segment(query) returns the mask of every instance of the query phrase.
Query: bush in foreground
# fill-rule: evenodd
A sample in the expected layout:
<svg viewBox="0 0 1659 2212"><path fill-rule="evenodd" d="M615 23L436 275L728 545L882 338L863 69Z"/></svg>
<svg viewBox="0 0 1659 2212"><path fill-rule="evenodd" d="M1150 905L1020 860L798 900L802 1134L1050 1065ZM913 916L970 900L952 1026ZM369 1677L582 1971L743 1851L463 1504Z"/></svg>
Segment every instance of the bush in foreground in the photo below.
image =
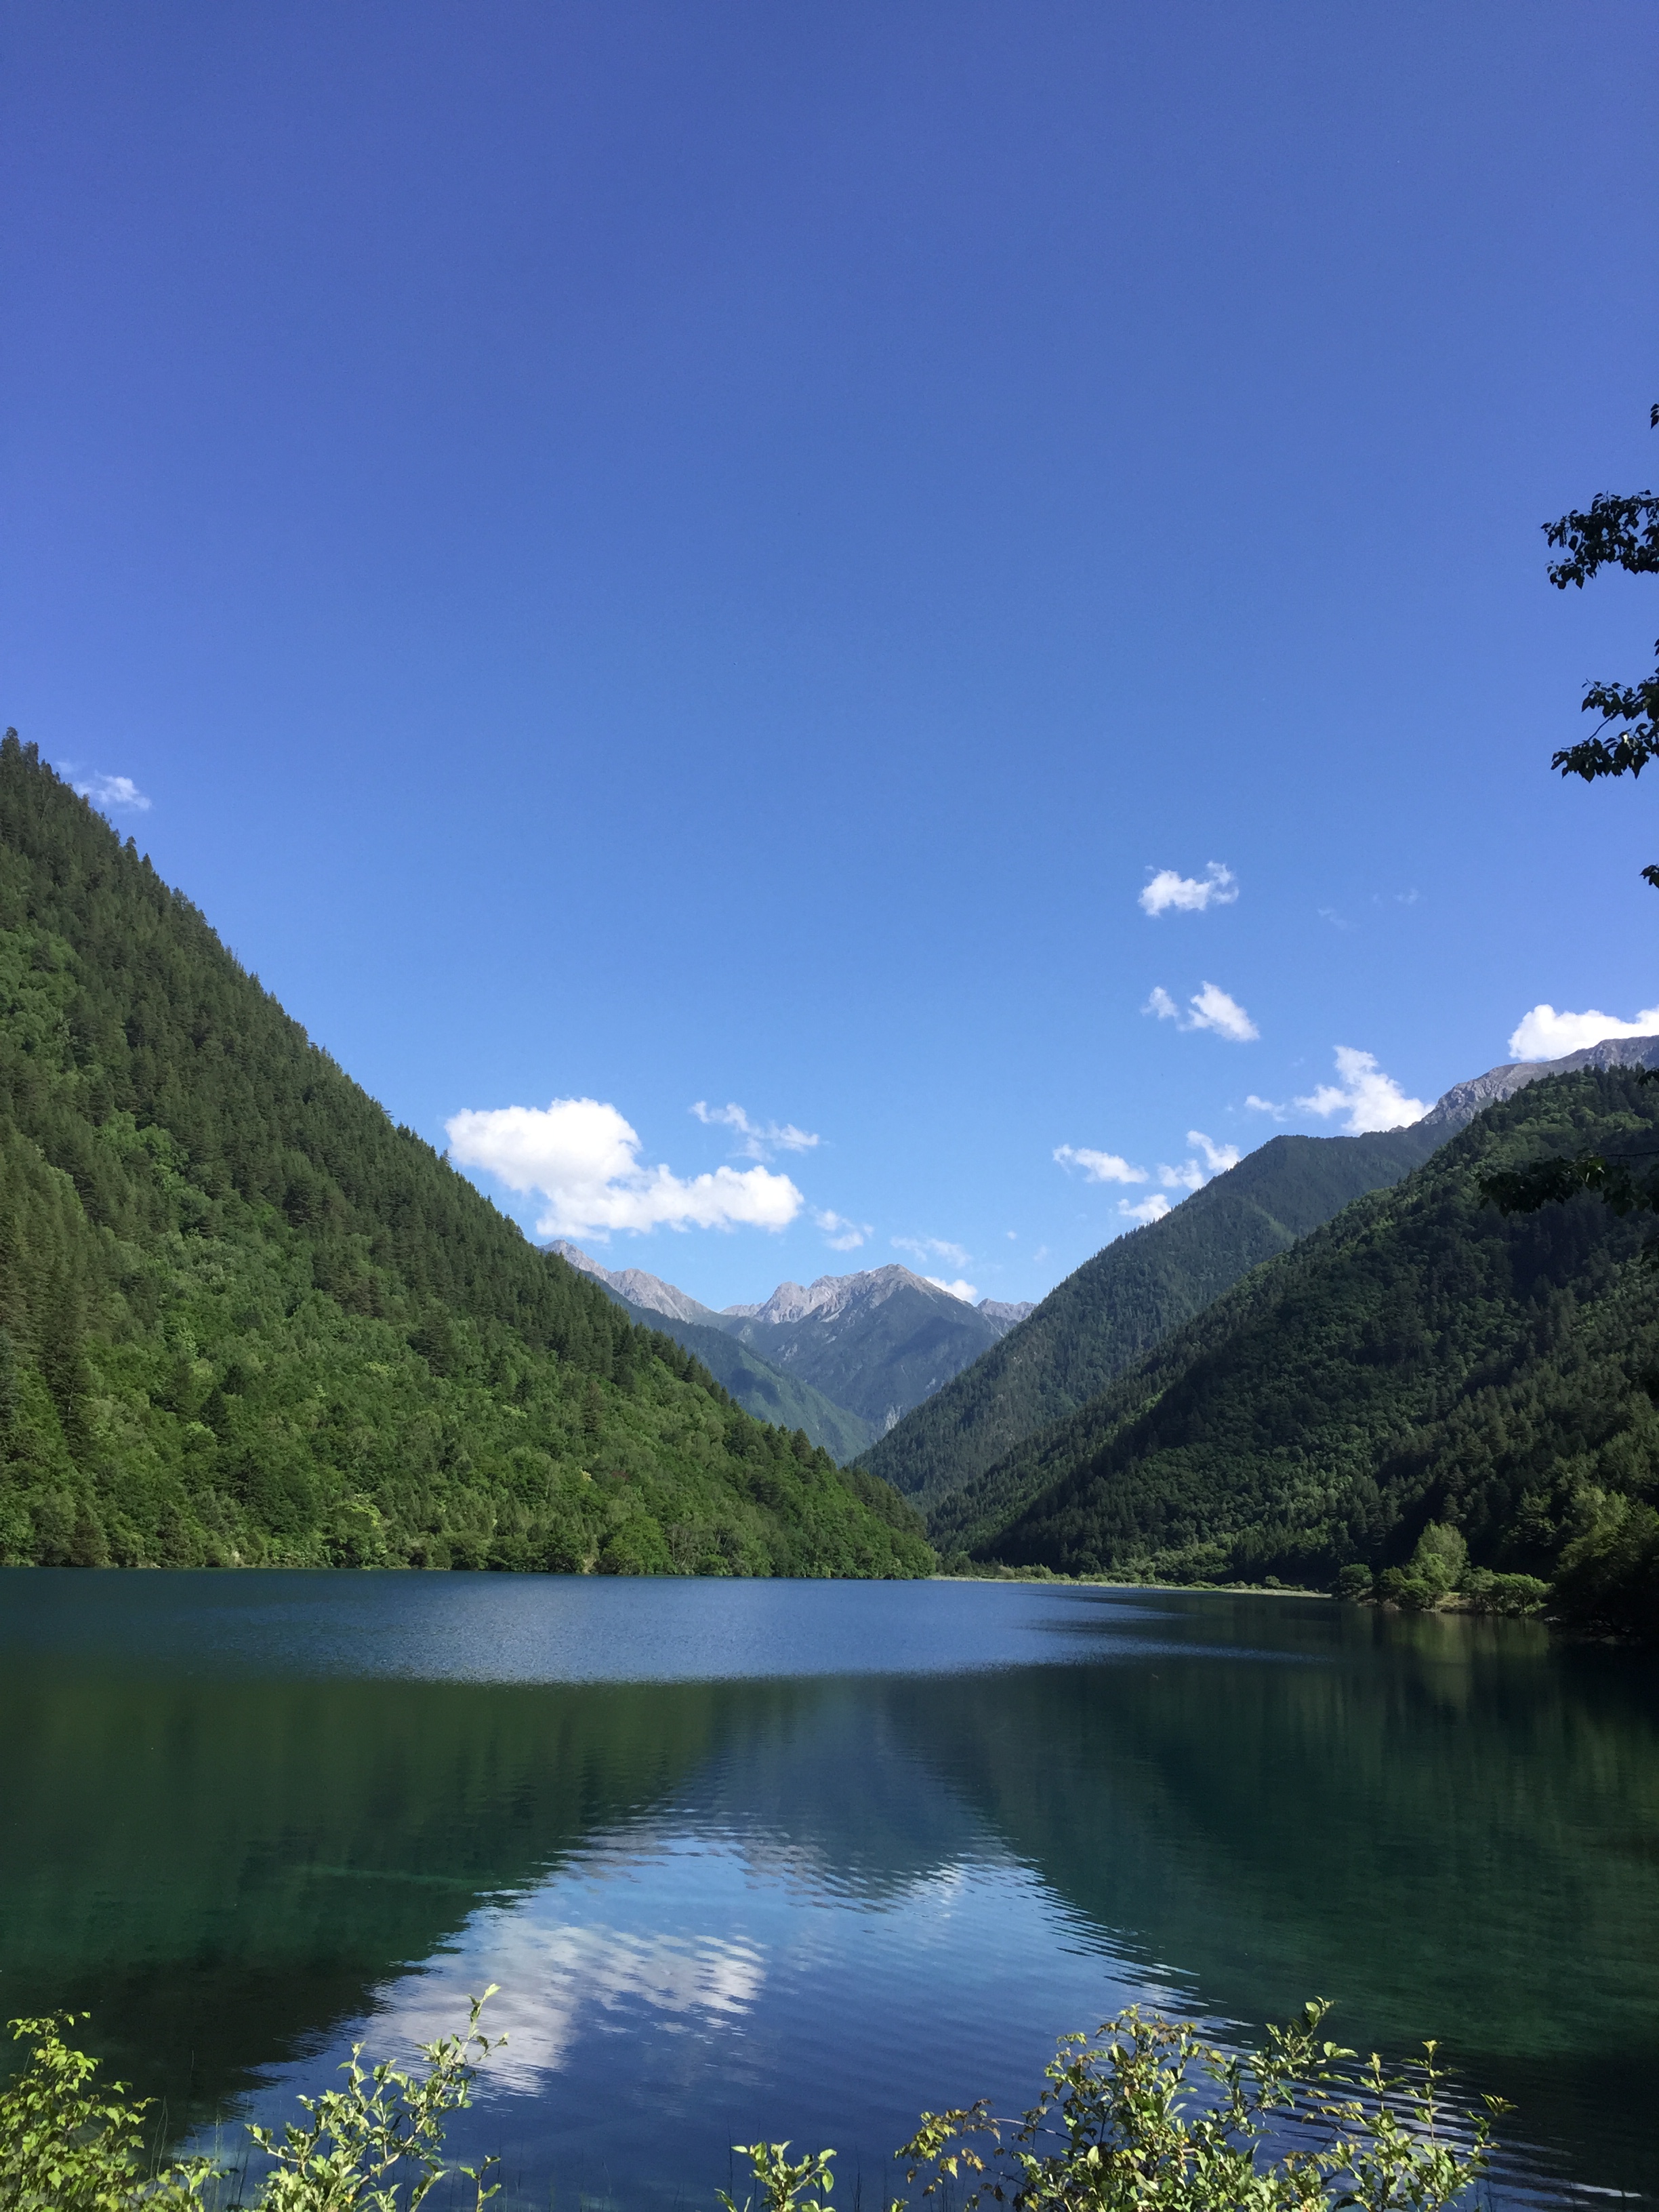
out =
<svg viewBox="0 0 1659 2212"><path fill-rule="evenodd" d="M943 2192L969 2212L988 2199L1023 2212L1437 2212L1458 2202L1489 2168L1490 2112L1448 2112L1432 2043L1425 2059L1395 2075L1318 2036L1328 2006L1314 2002L1291 2027L1269 2028L1263 2048L1234 2056L1201 2040L1195 2027L1131 2008L1089 2037L1064 2039L1037 2104L1016 2122L995 2118L986 2103L922 2117L915 2137L898 2153L922 2201ZM464 2182L476 2210L498 2192L485 2170L449 2165L442 2153L446 2117L469 2103L477 2065L496 2045L479 2031L480 1998L464 2033L423 2047L424 2075L363 2066L355 2046L342 2087L300 2102L307 2118L282 2130L249 2130L270 2168L244 2203L262 2212L415 2212L441 2180ZM0 2212L193 2212L223 2203L228 2174L202 2159L163 2165L144 2154L145 2108L118 2083L93 2090L96 2063L64 2042L67 2018L13 2021L14 2036L34 2043L27 2069L0 2094ZM829 2212L833 2150L790 2161L787 2142L736 2146L750 2161L765 2212ZM725 2212L752 2212L754 2203L720 2193Z"/></svg>

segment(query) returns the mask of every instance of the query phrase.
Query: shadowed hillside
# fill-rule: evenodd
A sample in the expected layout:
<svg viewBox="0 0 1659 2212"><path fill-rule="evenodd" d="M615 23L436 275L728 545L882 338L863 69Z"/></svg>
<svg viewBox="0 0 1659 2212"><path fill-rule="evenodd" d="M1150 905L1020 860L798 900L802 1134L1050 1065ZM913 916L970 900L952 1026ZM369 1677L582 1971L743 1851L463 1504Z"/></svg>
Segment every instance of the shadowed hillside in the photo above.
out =
<svg viewBox="0 0 1659 2212"><path fill-rule="evenodd" d="M1648 1389L1659 1368L1659 1276L1644 1256L1651 1223L1620 1216L1592 1196L1510 1218L1481 1198L1480 1177L1523 1161L1588 1149L1650 1158L1659 1133L1659 1092L1638 1073L1612 1071L1548 1079L1489 1109L1401 1185L1360 1200L1281 1258L1259 1268L1079 1412L1038 1433L939 1510L939 1538L1006 1561L1185 1579L1276 1574L1325 1577L1348 1559L1381 1565L1403 1560L1430 1520L1458 1528L1477 1565L1549 1574L1572 1548L1639 1540L1659 1478L1659 1416Z"/></svg>
<svg viewBox="0 0 1659 2212"><path fill-rule="evenodd" d="M927 1508L981 1474L1033 1432L1091 1399L1172 1330L1201 1310L1260 1261L1282 1252L1358 1195L1395 1181L1429 1153L1446 1133L1407 1129L1358 1138L1278 1137L1187 1199L1162 1219L1115 1241L1064 1281L1027 1318L870 1449L860 1462Z"/></svg>

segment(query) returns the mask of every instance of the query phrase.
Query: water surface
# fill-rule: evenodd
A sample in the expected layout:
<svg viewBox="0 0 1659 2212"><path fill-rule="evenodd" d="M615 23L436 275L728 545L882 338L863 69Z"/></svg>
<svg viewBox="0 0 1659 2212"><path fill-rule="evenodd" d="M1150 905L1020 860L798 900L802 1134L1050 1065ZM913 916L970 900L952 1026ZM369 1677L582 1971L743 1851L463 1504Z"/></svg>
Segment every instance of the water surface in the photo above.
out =
<svg viewBox="0 0 1659 2212"><path fill-rule="evenodd" d="M280 2111L295 2087L315 2088L356 2039L390 2052L459 2023L467 1991L501 1984L490 2011L510 2034L459 2140L501 2154L520 2202L711 2207L734 2142L762 2136L840 2146L842 2200L875 2191L919 2109L988 2094L1006 2109L1030 2101L1055 2037L1139 1999L1194 2014L1235 2037L1325 1993L1342 2040L1398 2054L1436 2034L1468 2081L1516 2104L1502 2198L1659 2188L1650 2118L1659 2016L1659 1670L1611 1654L1558 1652L1528 1624L1391 1618L1307 1600L991 1585L646 1582L460 1575L118 1574L0 1572L0 1993L5 2013L90 2008L91 2039L185 2126Z"/></svg>

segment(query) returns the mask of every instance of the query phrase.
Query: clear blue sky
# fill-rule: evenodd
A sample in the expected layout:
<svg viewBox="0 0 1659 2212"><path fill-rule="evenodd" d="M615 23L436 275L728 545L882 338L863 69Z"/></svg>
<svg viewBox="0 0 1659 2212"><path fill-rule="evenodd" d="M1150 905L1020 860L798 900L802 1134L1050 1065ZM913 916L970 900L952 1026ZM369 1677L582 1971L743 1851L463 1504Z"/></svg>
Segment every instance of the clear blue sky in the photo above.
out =
<svg viewBox="0 0 1659 2212"><path fill-rule="evenodd" d="M87 783L299 1019L400 1119L519 1177L476 1172L528 1227L553 1223L717 1304L895 1256L1002 1298L1040 1295L1201 1152L1346 1122L1304 1107L1346 1047L1419 1100L1500 1060L1530 1007L1633 1017L1659 1000L1659 899L1636 872L1659 854L1655 786L1563 787L1547 769L1587 678L1646 671L1659 600L1624 578L1555 594L1538 525L1595 493L1659 478L1656 11L1650 0L1444 4L9 4L0 64L6 168L0 714ZM1149 916L1139 899L1152 870L1202 883L1214 861L1236 896ZM1248 1016L1249 1040L1190 1021L1206 984ZM738 1105L757 1136L690 1110Z"/></svg>

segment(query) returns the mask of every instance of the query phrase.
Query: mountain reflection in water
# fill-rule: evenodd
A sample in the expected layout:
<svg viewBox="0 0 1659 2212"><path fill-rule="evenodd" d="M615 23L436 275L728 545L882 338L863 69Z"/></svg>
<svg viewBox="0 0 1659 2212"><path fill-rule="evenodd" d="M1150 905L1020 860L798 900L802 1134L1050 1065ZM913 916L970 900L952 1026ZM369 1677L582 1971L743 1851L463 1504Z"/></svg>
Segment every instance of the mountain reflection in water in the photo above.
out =
<svg viewBox="0 0 1659 2212"><path fill-rule="evenodd" d="M1341 2039L1397 2053L1434 2033L1469 2081L1518 2104L1503 2195L1559 2194L1562 2181L1652 2192L1659 2176L1644 2108L1659 2043L1659 1738L1652 1666L1604 1654L1559 1654L1525 1625L1391 1618L1302 1600L942 1585L584 1584L526 1577L0 1575L6 1812L0 1824L0 1968L6 2013L89 2008L91 2044L189 2127L319 2086L358 2034L386 2051L451 2029L486 1980L509 2042L457 2142L503 2152L513 2191L545 2203L550 2185L632 2203L712 2203L735 2141L766 2135L841 2145L844 2194L880 2169L923 2104L1030 2101L1054 2037L1139 1997L1247 2027L1330 1994ZM719 1668L726 1679L617 1680L629 1668Z"/></svg>

